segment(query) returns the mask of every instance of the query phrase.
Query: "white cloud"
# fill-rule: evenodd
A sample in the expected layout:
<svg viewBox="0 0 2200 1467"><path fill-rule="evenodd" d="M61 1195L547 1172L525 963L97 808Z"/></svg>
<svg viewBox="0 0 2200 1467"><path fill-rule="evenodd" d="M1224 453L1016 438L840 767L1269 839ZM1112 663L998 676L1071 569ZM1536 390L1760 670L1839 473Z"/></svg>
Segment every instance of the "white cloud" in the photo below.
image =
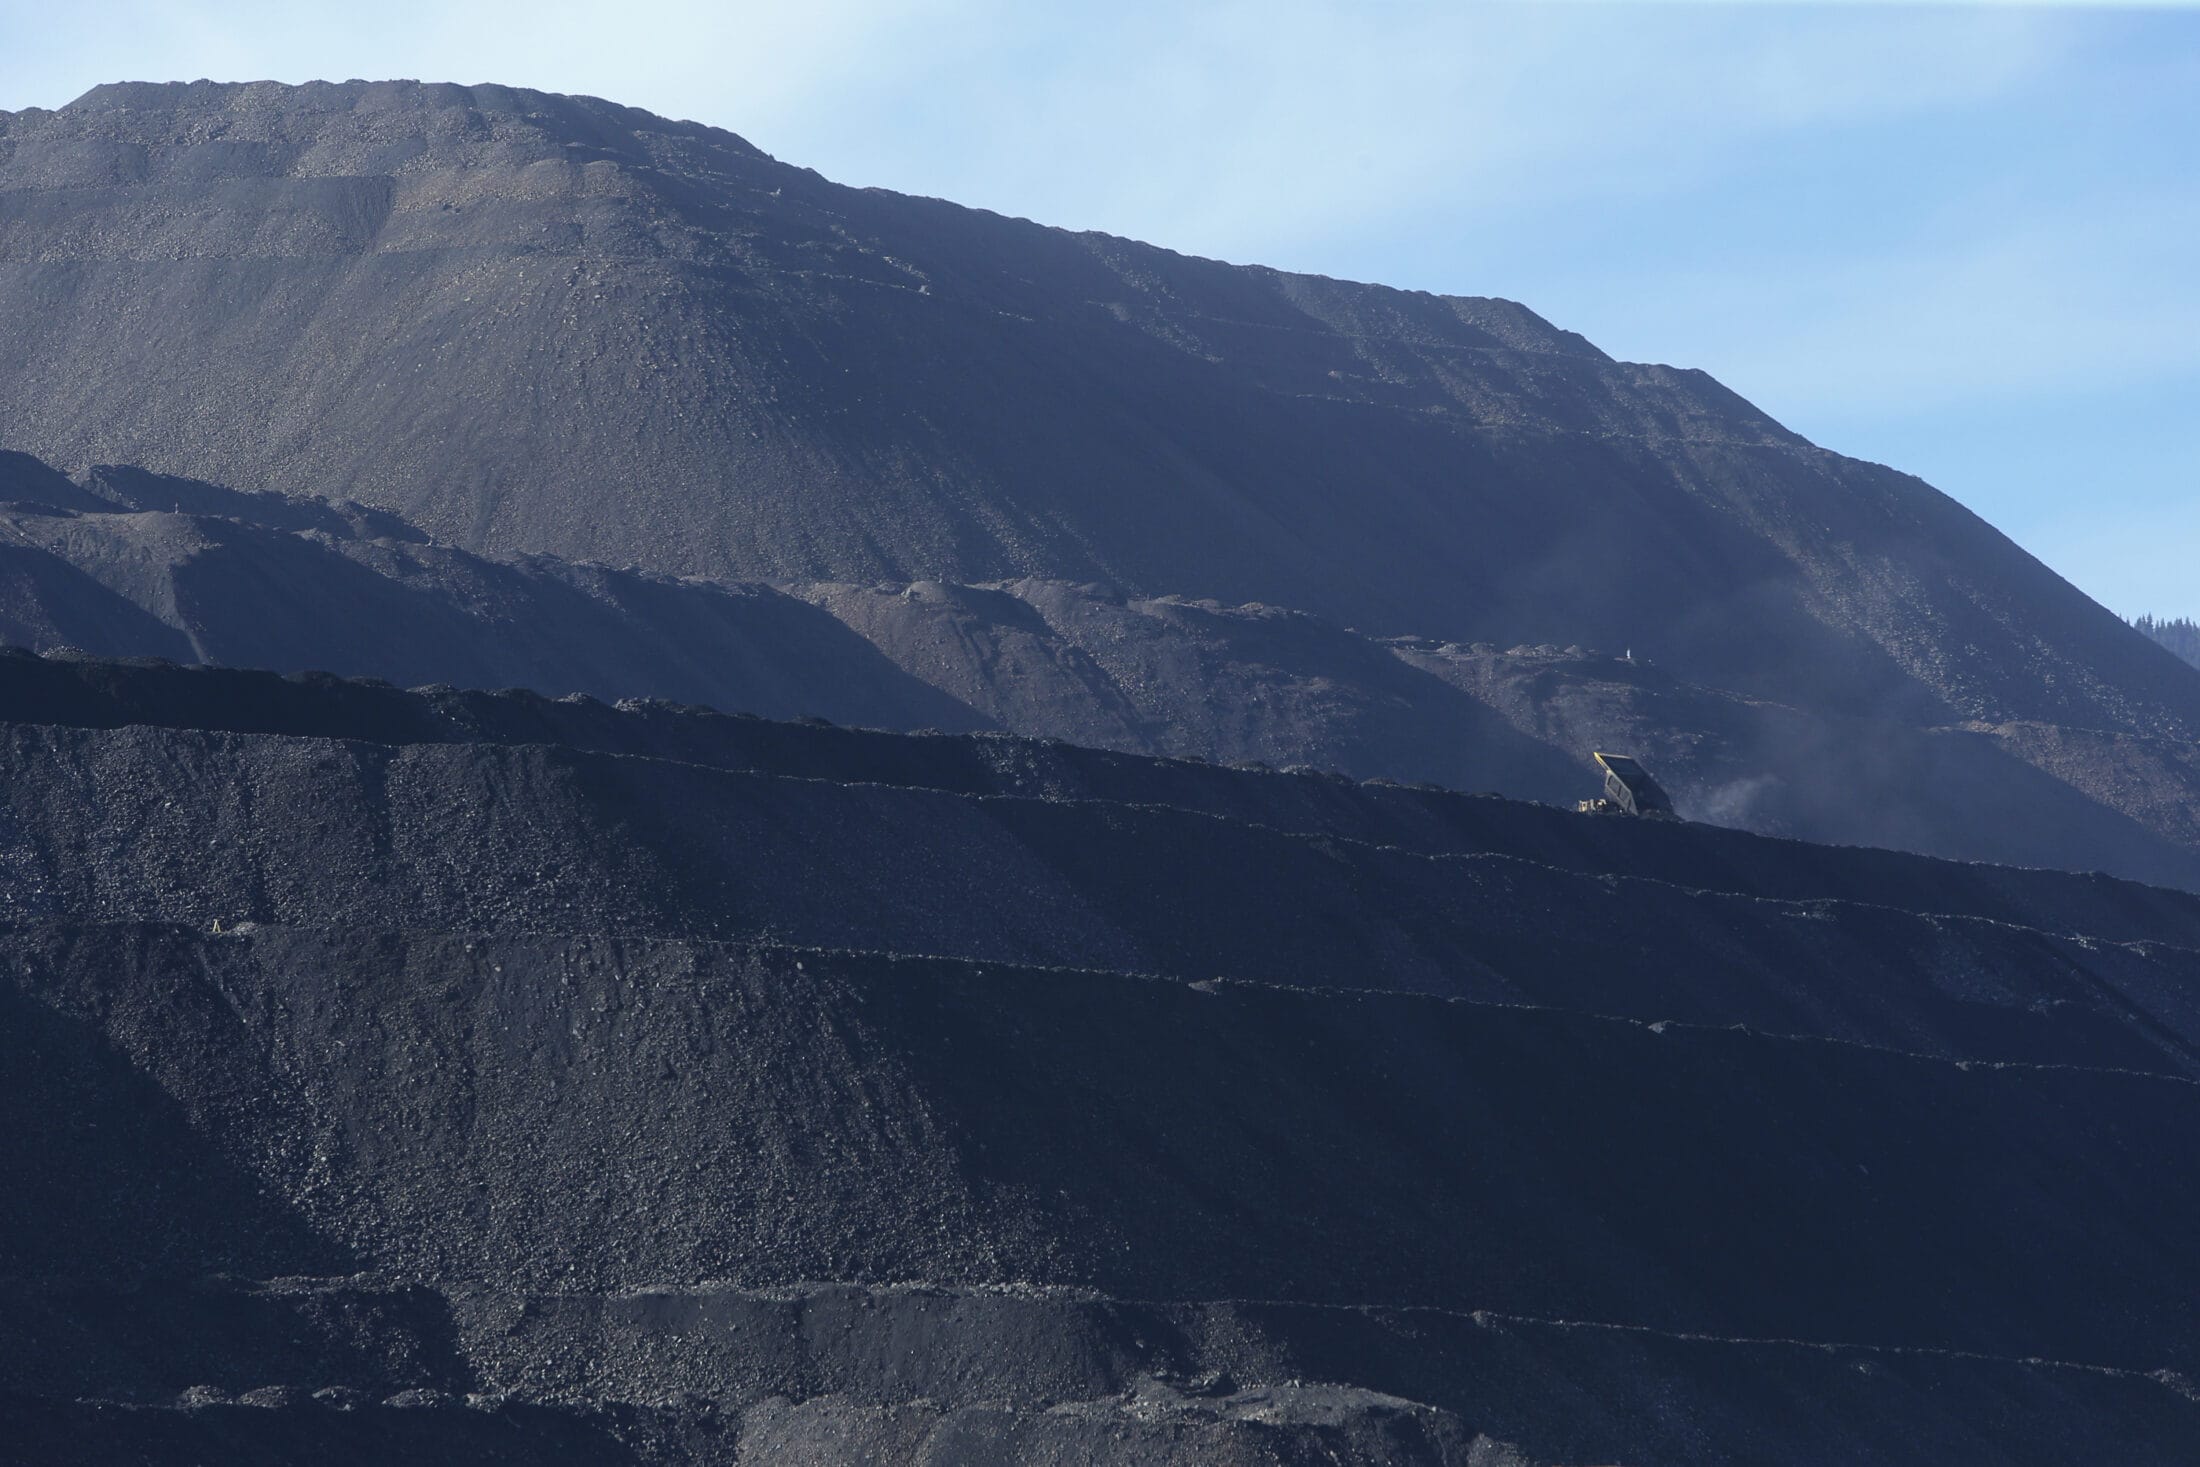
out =
<svg viewBox="0 0 2200 1467"><path fill-rule="evenodd" d="M967 88L945 109L920 95L936 76L855 107L844 124L808 113L796 119L842 172L868 182L938 193L1052 222L1108 230L1236 259L1284 259L1305 243L1408 219L1432 197L1517 208L1545 201L1652 194L1715 174L1725 160L1781 134L1960 108L2005 91L2054 62L2063 21L2034 11L1763 12L1735 6L1221 4L1171 9L1127 8L1108 21L1062 24L1022 11L971 12L951 81ZM923 113L924 130L894 129L893 111Z"/></svg>
<svg viewBox="0 0 2200 1467"><path fill-rule="evenodd" d="M402 76L582 91L731 128L791 158L858 181L939 193L1022 214L1240 257L1272 255L1351 223L1406 213L1433 193L1525 200L1660 188L1767 133L1964 104L2036 69L2052 53L2057 25L2039 12L1765 10L1749 6L1269 3L1018 5L1002 0L806 0L801 4L668 0L612 6L568 0L458 4L405 0L357 9L242 0L220 5L138 0L64 10L0 1L0 105L56 105L102 79Z"/></svg>
<svg viewBox="0 0 2200 1467"><path fill-rule="evenodd" d="M927 36L972 8L958 0L804 0L799 6L759 0L657 0L610 6L567 0L475 0L475 4L406 0L354 7L238 0L216 5L179 0L123 0L67 7L0 0L0 107L57 106L100 81L127 79L303 80L396 77L510 84L591 93L652 110L736 126L745 115L767 116L867 83L924 54Z"/></svg>
<svg viewBox="0 0 2200 1467"><path fill-rule="evenodd" d="M542 2L433 7L418 51L433 57L464 57L473 69L461 80L506 80L546 90L578 91L739 131L800 111L862 97L862 91L915 69L949 45L947 32L974 8L952 0L804 0L800 5L686 0L609 8L589 0L546 0Z"/></svg>
<svg viewBox="0 0 2200 1467"><path fill-rule="evenodd" d="M2071 200L2065 212L2000 219L1982 208L1961 235L1898 253L1759 261L1750 271L1708 271L1663 278L1660 319L1636 327L1637 339L1663 339L1663 357L1708 368L1776 413L1806 408L1823 415L1915 416L1986 399L2055 394L2081 384L2090 390L2200 368L2200 281L2188 267L2192 240L2200 237L2200 196Z"/></svg>

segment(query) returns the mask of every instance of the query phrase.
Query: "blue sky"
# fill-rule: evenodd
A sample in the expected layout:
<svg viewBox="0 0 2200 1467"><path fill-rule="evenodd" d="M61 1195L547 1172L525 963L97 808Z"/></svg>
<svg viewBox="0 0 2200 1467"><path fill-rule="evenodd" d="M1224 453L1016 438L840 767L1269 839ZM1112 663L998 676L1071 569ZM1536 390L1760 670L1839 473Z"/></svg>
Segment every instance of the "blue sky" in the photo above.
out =
<svg viewBox="0 0 2200 1467"><path fill-rule="evenodd" d="M69 7L0 0L0 107L55 106L108 78L413 76L585 92L731 128L771 152L844 181L930 194L1067 226L1102 229L1201 254L1447 292L1512 296L1622 357L1703 367L1821 444L1916 472L1969 505L2114 610L2200 613L2200 7L2012 5L1561 3L1001 3L997 0L809 0L805 3L385 3L372 7L122 0Z"/></svg>

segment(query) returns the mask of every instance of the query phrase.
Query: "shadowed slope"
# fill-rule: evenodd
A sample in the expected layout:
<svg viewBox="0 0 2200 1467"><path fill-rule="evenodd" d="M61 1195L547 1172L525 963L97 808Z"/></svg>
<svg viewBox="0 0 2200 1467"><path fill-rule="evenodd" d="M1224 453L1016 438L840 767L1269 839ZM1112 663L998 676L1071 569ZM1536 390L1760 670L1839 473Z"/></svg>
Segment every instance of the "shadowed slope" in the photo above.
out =
<svg viewBox="0 0 2200 1467"><path fill-rule="evenodd" d="M2200 1436L2186 1379L2200 1358L2187 1218L2200 1203L2200 898L2125 883L1777 842L1704 827L1595 819L1495 799L1134 758L994 735L911 737L673 710L13 654L1 659L0 902L0 988L27 1049L6 1092L0 1346L0 1417L11 1437L110 1457L369 1460L388 1452L648 1461L911 1460L1581 1462L2053 1460L2079 1442L2130 1461L2178 1461ZM133 1249L117 1198L165 1200L178 1226Z"/></svg>
<svg viewBox="0 0 2200 1467"><path fill-rule="evenodd" d="M1692 817L1763 831L2035 865L2099 869L2200 887L2189 748L2172 741L2042 725L1920 727L1827 715L1689 684L1649 661L1571 648L1372 638L1303 612L1027 580L988 585L727 584L531 557L506 562L431 544L407 524L359 507L237 491L135 470L101 468L60 487L87 500L74 511L30 500L0 506L0 635L32 645L380 676L404 683L525 684L610 698L649 697L903 729L1002 728L1135 752L1322 767L1567 802L1582 792L1591 750L1623 746L1649 757ZM31 477L16 492L64 497Z"/></svg>

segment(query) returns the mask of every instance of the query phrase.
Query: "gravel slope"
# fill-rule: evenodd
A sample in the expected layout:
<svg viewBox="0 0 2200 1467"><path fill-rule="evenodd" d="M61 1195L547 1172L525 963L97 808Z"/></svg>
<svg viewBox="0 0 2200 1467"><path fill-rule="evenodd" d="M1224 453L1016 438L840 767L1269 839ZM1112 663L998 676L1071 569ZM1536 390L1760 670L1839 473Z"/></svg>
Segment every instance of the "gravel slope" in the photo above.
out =
<svg viewBox="0 0 2200 1467"><path fill-rule="evenodd" d="M833 1460L1659 1462L2184 1460L2200 1442L2200 1293L2183 1222L2200 1202L2195 899L2131 884L1577 816L1492 799L1146 760L993 736L914 738L673 711L17 656L0 660L15 723L0 746L0 1007L0 1287L9 1292L0 1409L19 1454L141 1459Z"/></svg>

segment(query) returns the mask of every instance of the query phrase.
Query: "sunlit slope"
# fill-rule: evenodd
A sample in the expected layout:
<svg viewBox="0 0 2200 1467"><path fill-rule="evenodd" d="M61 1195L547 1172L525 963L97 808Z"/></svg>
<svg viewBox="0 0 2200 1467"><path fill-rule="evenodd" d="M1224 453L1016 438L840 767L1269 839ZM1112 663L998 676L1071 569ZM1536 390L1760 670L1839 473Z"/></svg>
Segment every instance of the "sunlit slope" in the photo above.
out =
<svg viewBox="0 0 2200 1467"><path fill-rule="evenodd" d="M1916 480L1809 446L1702 373L1616 362L1522 307L1240 268L821 179L718 131L600 102L501 88L352 83L102 87L61 111L0 116L0 411L11 443L70 465L123 461L233 484L343 495L398 511L450 543L749 579L984 582L1025 577L1298 608L1371 633L1639 650L1691 680L1841 712L1931 723L2020 720L2175 737L2200 729L2200 677L2188 676L1988 527Z"/></svg>

